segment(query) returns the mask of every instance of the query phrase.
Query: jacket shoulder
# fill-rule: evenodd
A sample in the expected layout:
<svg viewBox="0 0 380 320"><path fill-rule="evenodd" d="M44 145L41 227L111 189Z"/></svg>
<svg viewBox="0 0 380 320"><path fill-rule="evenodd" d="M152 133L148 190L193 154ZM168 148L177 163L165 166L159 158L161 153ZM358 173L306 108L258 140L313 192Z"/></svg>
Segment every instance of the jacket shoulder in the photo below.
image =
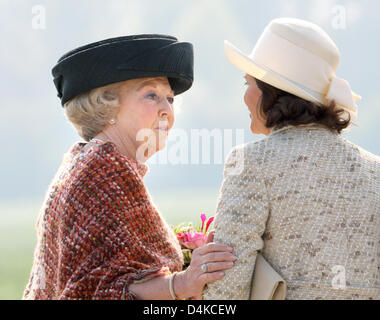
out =
<svg viewBox="0 0 380 320"><path fill-rule="evenodd" d="M225 163L225 167L234 167L239 166L242 168L248 169L249 168L259 170L259 168L263 162L264 157L267 144L267 138L263 138L262 140L249 142L242 144L236 146L232 148L227 158ZM243 169L242 172L247 171Z"/></svg>
<svg viewBox="0 0 380 320"><path fill-rule="evenodd" d="M366 162L378 168L380 174L380 156L376 155L361 147L343 137L341 137L341 141L345 144L345 146L352 150L356 152L356 154L360 156L361 160Z"/></svg>
<svg viewBox="0 0 380 320"><path fill-rule="evenodd" d="M265 137L257 141L253 141L238 145L233 148L232 149L230 154L235 153L239 151L245 153L243 154L249 158L257 160L261 160L268 148L268 145L273 143L274 142L272 137Z"/></svg>

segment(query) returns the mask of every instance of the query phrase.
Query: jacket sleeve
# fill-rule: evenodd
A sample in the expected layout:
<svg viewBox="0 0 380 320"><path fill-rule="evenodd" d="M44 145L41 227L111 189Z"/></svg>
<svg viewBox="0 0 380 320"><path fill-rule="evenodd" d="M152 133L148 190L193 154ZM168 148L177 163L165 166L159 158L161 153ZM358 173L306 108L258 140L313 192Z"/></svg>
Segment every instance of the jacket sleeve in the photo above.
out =
<svg viewBox="0 0 380 320"><path fill-rule="evenodd" d="M219 243L227 244L233 247L233 252L238 258L235 262L234 267L225 271L225 276L221 279L208 284L204 292L204 299L213 300L217 299L222 300L246 300L250 298L250 287L256 259L257 251L263 248L263 243L262 236L264 232L269 211L269 207L265 184L257 163L247 152L247 147L241 146L233 149L229 155L225 164L224 171L224 177L220 191L217 205L215 221L215 233L214 242Z"/></svg>
<svg viewBox="0 0 380 320"><path fill-rule="evenodd" d="M129 185L122 183L119 176L115 175L105 179L92 187L80 187L72 195L68 205L73 208L62 220L58 235L61 239L62 246L60 250L61 260L59 267L61 271L62 285L57 295L57 299L134 299L138 297L128 290L128 285L134 282L143 282L155 277L170 274L168 267L151 267L152 262L148 253L150 248L147 248L144 241L149 235L144 224L139 225L137 222L142 214L139 209L144 207L146 199L140 196L139 184L132 179Z"/></svg>

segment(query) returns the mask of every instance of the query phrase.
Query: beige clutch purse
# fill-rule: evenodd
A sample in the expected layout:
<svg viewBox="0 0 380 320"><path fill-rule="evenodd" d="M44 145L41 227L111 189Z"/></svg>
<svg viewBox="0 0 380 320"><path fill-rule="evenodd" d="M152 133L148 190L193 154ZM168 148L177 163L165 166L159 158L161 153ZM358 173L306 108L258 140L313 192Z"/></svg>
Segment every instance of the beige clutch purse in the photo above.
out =
<svg viewBox="0 0 380 320"><path fill-rule="evenodd" d="M270 265L264 258L261 254L257 254L255 268L251 285L251 295L250 300L284 300L286 296L286 283L281 277Z"/></svg>

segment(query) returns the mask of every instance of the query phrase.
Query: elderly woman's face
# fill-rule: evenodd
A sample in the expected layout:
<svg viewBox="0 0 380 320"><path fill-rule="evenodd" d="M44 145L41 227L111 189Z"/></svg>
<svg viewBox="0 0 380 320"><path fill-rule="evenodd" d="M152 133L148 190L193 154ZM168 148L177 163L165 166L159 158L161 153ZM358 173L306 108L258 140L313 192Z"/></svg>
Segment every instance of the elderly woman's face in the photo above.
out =
<svg viewBox="0 0 380 320"><path fill-rule="evenodd" d="M165 146L168 133L174 123L174 114L173 110L174 94L166 77L157 77L153 78L146 78L127 81L120 89L119 93L120 109L117 115L117 121L123 137L134 143L137 151L142 144L149 145L151 149L148 157Z"/></svg>
<svg viewBox="0 0 380 320"><path fill-rule="evenodd" d="M271 129L265 126L266 121L259 112L259 108L261 101L262 92L258 87L255 78L247 74L243 77L246 79L247 84L247 88L244 97L244 101L248 108L250 112L251 123L250 128L252 133L259 134L270 135Z"/></svg>

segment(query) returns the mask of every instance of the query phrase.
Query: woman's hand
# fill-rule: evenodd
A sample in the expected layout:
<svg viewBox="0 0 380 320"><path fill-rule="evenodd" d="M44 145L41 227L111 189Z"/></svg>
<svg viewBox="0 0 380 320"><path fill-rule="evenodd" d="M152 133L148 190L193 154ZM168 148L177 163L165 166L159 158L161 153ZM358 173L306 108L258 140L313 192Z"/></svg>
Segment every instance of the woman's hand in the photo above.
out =
<svg viewBox="0 0 380 320"><path fill-rule="evenodd" d="M204 287L207 283L213 282L220 279L224 276L223 270L232 268L234 264L233 262L237 259L232 253L232 248L226 245L209 242L204 246L193 250L192 255L191 262L189 266L182 274L179 278L183 280L182 286L185 290L187 297L191 296L193 299L202 300L202 294ZM213 241L213 232L208 236L208 241ZM207 271L203 271L201 267L205 264L207 265Z"/></svg>
<svg viewBox="0 0 380 320"><path fill-rule="evenodd" d="M208 235L207 237L206 244L214 241L214 237L215 231L211 231Z"/></svg>

